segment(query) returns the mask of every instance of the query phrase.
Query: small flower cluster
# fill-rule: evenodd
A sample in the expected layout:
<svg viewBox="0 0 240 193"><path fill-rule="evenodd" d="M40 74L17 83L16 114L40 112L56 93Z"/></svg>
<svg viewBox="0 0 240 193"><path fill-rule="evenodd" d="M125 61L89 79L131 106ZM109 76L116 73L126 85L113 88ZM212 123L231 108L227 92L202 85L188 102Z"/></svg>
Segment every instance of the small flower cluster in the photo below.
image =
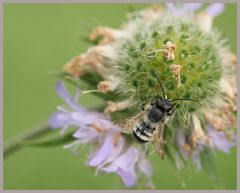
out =
<svg viewBox="0 0 240 193"><path fill-rule="evenodd" d="M204 160L202 158L206 151L219 150L227 153L231 147L235 145L234 129L236 125L236 118L233 113L236 109L236 58L225 45L224 41L221 36L212 26L213 19L224 10L224 4L212 4L202 11L198 11L203 4L197 3L184 4L178 7L170 3L163 6L156 6L129 14L127 22L119 30L100 26L94 29L90 35L90 40L97 41L97 45L90 48L84 53L77 56L64 66L64 71L74 80L84 82L88 90L80 92L79 87L75 98L70 96L62 81L56 85L57 94L68 104L68 108L58 107L58 112L54 113L50 120L50 127L55 128L61 128L62 134L70 126L78 129L74 134L75 142L64 147L76 150L81 144L88 144L94 146L94 151L90 153L87 165L93 167L102 172L115 172L120 176L127 187L136 185L138 171L145 175L148 185L152 187L151 180L152 172L151 165L146 157L146 144L139 144L131 136L124 133L124 124L119 124L126 122L127 118L135 116L139 111L140 107L144 100L150 103L154 97L161 95L156 79L152 75L153 71L158 73L168 98L172 99L181 98L198 100L198 105L187 101L178 104L174 114L165 125L166 141L165 147L166 155L173 158L177 169L184 167L185 159L191 158L198 169L202 168ZM90 92L105 100L105 109L101 111L89 111L78 105L79 93Z"/></svg>

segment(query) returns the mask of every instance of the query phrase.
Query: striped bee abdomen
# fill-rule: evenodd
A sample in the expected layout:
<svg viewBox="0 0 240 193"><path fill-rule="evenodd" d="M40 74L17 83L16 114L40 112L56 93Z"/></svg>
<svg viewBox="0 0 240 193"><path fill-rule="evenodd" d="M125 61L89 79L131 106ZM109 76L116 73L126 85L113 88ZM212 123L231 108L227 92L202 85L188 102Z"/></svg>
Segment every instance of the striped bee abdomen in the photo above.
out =
<svg viewBox="0 0 240 193"><path fill-rule="evenodd" d="M153 133L155 129L154 127L151 127L151 124L144 121L141 122L134 127L133 131L133 135L136 139L137 141L141 143L145 143L149 142L152 137Z"/></svg>

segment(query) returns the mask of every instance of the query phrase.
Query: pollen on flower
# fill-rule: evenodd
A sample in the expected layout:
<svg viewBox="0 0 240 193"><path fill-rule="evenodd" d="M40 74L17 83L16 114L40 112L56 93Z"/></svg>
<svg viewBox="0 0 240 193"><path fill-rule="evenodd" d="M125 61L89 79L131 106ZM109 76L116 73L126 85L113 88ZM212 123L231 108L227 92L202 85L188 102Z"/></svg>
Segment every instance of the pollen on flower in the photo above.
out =
<svg viewBox="0 0 240 193"><path fill-rule="evenodd" d="M129 107L130 103L129 99L124 101L119 102L107 101L108 106L104 109L104 114L108 116L111 116L111 113L125 109Z"/></svg>
<svg viewBox="0 0 240 193"><path fill-rule="evenodd" d="M221 131L225 129L226 128L233 127L231 126L236 126L236 116L235 118L232 114L232 110L225 106L223 106L221 107L212 109L203 113L205 114L207 120L218 130Z"/></svg>
<svg viewBox="0 0 240 193"><path fill-rule="evenodd" d="M178 82L177 89L180 85L181 87L181 66L178 64L172 64L170 67L174 76L175 76L176 80L178 80Z"/></svg>
<svg viewBox="0 0 240 193"><path fill-rule="evenodd" d="M110 87L110 82L106 81L102 81L98 83L100 84L97 85L97 87L101 92L106 93L111 90Z"/></svg>
<svg viewBox="0 0 240 193"><path fill-rule="evenodd" d="M121 133L119 132L115 134L114 139L114 145L116 146L118 144L121 137Z"/></svg>
<svg viewBox="0 0 240 193"><path fill-rule="evenodd" d="M167 41L164 45L164 57L168 60L174 60L175 58L176 45L171 42L172 41Z"/></svg>
<svg viewBox="0 0 240 193"><path fill-rule="evenodd" d="M118 78L116 77L114 77L110 75L107 78L106 76L106 80L99 82L97 86L98 90L103 93L108 93L106 92L117 90L115 89L119 86L120 82Z"/></svg>
<svg viewBox="0 0 240 193"><path fill-rule="evenodd" d="M186 143L182 144L181 143L181 147L184 151L185 152L189 155L190 159L192 156L193 147L190 147L190 145Z"/></svg>
<svg viewBox="0 0 240 193"><path fill-rule="evenodd" d="M234 130L227 130L226 132L226 136L227 140L231 141L234 137L235 135L233 131Z"/></svg>
<svg viewBox="0 0 240 193"><path fill-rule="evenodd" d="M112 48L107 45L100 45L98 46L89 48L87 52L79 55L74 58L68 63L64 66L64 70L71 75L80 77L86 74L91 72L95 72L104 78L106 78L111 75L111 72L105 63L105 62L109 60L108 55L111 51L113 55L113 53Z"/></svg>
<svg viewBox="0 0 240 193"><path fill-rule="evenodd" d="M237 63L237 56L236 55L232 53L228 53L230 58L230 61L234 64L236 65Z"/></svg>
<svg viewBox="0 0 240 193"><path fill-rule="evenodd" d="M108 106L105 108L104 113L104 114L110 116L111 113L117 111L119 109L119 105L117 103L110 101L107 102Z"/></svg>
<svg viewBox="0 0 240 193"><path fill-rule="evenodd" d="M96 131L100 133L108 131L106 130L108 129L98 126L97 124L93 123L92 125L91 123L91 127L96 130Z"/></svg>
<svg viewBox="0 0 240 193"><path fill-rule="evenodd" d="M191 143L194 148L195 148L200 144L205 144L209 143L209 139L208 138L204 132L201 125L199 118L195 115L192 115L193 123L193 130L190 137Z"/></svg>
<svg viewBox="0 0 240 193"><path fill-rule="evenodd" d="M111 28L98 26L98 27L95 28L90 35L89 38L92 41L98 41L98 44L101 45L108 44L113 42L119 37L120 37L122 32L120 30L116 30Z"/></svg>
<svg viewBox="0 0 240 193"><path fill-rule="evenodd" d="M90 55L86 54L81 54L81 55L74 58L68 63L64 66L64 70L71 75L78 77L82 76L92 71L96 68L97 62L96 64L97 60L94 58L88 56Z"/></svg>
<svg viewBox="0 0 240 193"><path fill-rule="evenodd" d="M78 57L74 58L71 62L67 63L64 67L64 71L68 73L73 76L77 77L81 76L85 73L81 68L79 64L79 63L81 59Z"/></svg>

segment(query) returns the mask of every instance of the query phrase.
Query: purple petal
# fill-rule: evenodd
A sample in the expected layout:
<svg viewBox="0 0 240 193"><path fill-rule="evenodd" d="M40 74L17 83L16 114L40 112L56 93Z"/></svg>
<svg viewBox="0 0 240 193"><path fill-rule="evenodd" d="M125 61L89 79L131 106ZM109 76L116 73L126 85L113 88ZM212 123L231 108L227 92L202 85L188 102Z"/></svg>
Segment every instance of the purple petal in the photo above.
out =
<svg viewBox="0 0 240 193"><path fill-rule="evenodd" d="M193 162L197 169L197 170L201 170L202 168L202 166L200 156L200 152L196 150L195 150L192 156L192 158Z"/></svg>
<svg viewBox="0 0 240 193"><path fill-rule="evenodd" d="M101 169L106 172L117 172L123 180L126 186L133 186L135 182L136 178L136 176L135 165L139 157L139 150L131 146L128 149L125 153L120 156L108 166Z"/></svg>
<svg viewBox="0 0 240 193"><path fill-rule="evenodd" d="M117 173L123 180L126 187L130 187L134 186L135 182L135 180L136 180L134 175L131 174L131 172L125 171L123 169L119 168L117 168Z"/></svg>
<svg viewBox="0 0 240 193"><path fill-rule="evenodd" d="M176 134L175 142L178 148L183 156L186 157L188 156L186 151L184 151L182 147L186 142L186 137L182 129L177 129Z"/></svg>
<svg viewBox="0 0 240 193"><path fill-rule="evenodd" d="M100 125L105 128L111 128L111 130L114 126L113 122L109 120L100 118L98 119L97 119L95 123L98 125Z"/></svg>
<svg viewBox="0 0 240 193"><path fill-rule="evenodd" d="M172 12L175 12L177 9L175 5L173 4L175 3L166 3L167 9Z"/></svg>
<svg viewBox="0 0 240 193"><path fill-rule="evenodd" d="M176 134L176 140L177 144L182 145L186 143L186 139L184 133L182 129L177 129Z"/></svg>
<svg viewBox="0 0 240 193"><path fill-rule="evenodd" d="M141 172L142 171L146 176L150 177L152 174L152 168L150 163L146 158L145 154L142 152L138 155L140 155L139 159L138 166Z"/></svg>
<svg viewBox="0 0 240 193"><path fill-rule="evenodd" d="M173 3L167 3L166 6L167 4L167 9L175 15L184 14L187 12L194 12L198 10L202 5L202 3L190 3L182 4L178 6L177 6Z"/></svg>
<svg viewBox="0 0 240 193"><path fill-rule="evenodd" d="M170 13L171 11L171 14L176 15L174 16L179 15L183 14L183 9L182 9L179 7L175 5L177 4L173 3L167 3L166 6L167 4L167 8Z"/></svg>
<svg viewBox="0 0 240 193"><path fill-rule="evenodd" d="M119 158L118 157L122 151L124 144L124 140L122 136L119 140L119 142L113 146L113 149L111 153L105 161L100 165L97 167L100 169L106 165L106 164L110 164L111 163L115 160Z"/></svg>
<svg viewBox="0 0 240 193"><path fill-rule="evenodd" d="M205 13L206 13L211 16L214 17L218 16L220 14L224 11L224 4L222 3L213 3L215 4L211 4L210 7L209 5L205 11Z"/></svg>
<svg viewBox="0 0 240 193"><path fill-rule="evenodd" d="M184 4L182 9L186 11L190 11L194 12L198 10L202 5L202 3L187 3L185 4Z"/></svg>
<svg viewBox="0 0 240 193"><path fill-rule="evenodd" d="M78 110L82 110L82 109L74 100L69 94L69 93L64 84L63 81L59 81L56 85L56 90L59 96L73 109Z"/></svg>
<svg viewBox="0 0 240 193"><path fill-rule="evenodd" d="M108 166L102 169L107 172L115 172L117 169L119 167L123 169L126 169L130 167L130 166L135 164L137 160L138 156L138 149L137 149L133 147L129 147L127 151L119 157L118 158L118 159L113 162L113 163Z"/></svg>
<svg viewBox="0 0 240 193"><path fill-rule="evenodd" d="M89 125L94 124L98 126L107 130L110 129L115 130L113 129L117 130L116 126L114 125L112 121L105 119L103 119L103 115L100 113L96 112L92 112L84 110L80 111L78 111L70 113L70 115L75 125L80 127L84 125Z"/></svg>
<svg viewBox="0 0 240 193"><path fill-rule="evenodd" d="M226 135L225 132L221 131L217 131L217 130L210 126L208 128L208 134L210 138L211 145L212 147L216 147L217 149L226 153L228 153L230 148L234 146L235 145L237 145L232 141L228 140Z"/></svg>
<svg viewBox="0 0 240 193"><path fill-rule="evenodd" d="M85 127L82 127L75 132L73 136L74 137L83 141L83 143L86 143L90 141L95 139L98 135L98 133L95 129L87 127L88 126L83 126Z"/></svg>
<svg viewBox="0 0 240 193"><path fill-rule="evenodd" d="M176 138L176 142L177 146L179 149L181 153L185 158L189 158L189 154L185 151L184 150L182 147L186 142L186 138L182 129L177 129ZM201 165L200 154L200 150L194 150L192 154L192 157L191 157L194 164L199 171L202 167ZM182 165L178 165L180 169L181 166Z"/></svg>
<svg viewBox="0 0 240 193"><path fill-rule="evenodd" d="M69 115L66 114L61 112L56 112L50 117L49 122L49 126L52 128L61 128L65 127L65 126L70 124L71 121L71 117L70 119Z"/></svg>
<svg viewBox="0 0 240 193"><path fill-rule="evenodd" d="M75 111L77 112L73 112L70 114L73 121L82 125L85 124L83 125L92 124L94 120L95 122L97 118L98 120L98 116L97 114L86 111Z"/></svg>
<svg viewBox="0 0 240 193"><path fill-rule="evenodd" d="M91 166L96 166L100 164L107 159L107 158L111 152L113 148L113 135L111 134L109 134L106 138L103 144L96 154L94 156L89 162L88 165Z"/></svg>

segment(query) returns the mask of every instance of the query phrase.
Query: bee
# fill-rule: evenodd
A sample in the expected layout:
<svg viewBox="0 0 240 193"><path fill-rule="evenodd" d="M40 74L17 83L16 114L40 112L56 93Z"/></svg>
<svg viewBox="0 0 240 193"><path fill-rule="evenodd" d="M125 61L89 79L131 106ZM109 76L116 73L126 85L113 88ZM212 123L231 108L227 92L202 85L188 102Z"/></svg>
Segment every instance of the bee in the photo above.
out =
<svg viewBox="0 0 240 193"><path fill-rule="evenodd" d="M177 105L174 101L182 100L186 100L190 101L197 102L197 101L191 99L179 98L169 100L166 96L162 85L159 77L154 70L154 74L162 91L162 97L158 97L153 100L148 104L143 103L141 112L135 116L127 119L124 126L128 133L132 133L133 137L135 138L138 143L144 144L149 142L153 143L155 149L162 159L164 158L165 152L164 148L165 144L164 127L169 117L173 115Z"/></svg>

